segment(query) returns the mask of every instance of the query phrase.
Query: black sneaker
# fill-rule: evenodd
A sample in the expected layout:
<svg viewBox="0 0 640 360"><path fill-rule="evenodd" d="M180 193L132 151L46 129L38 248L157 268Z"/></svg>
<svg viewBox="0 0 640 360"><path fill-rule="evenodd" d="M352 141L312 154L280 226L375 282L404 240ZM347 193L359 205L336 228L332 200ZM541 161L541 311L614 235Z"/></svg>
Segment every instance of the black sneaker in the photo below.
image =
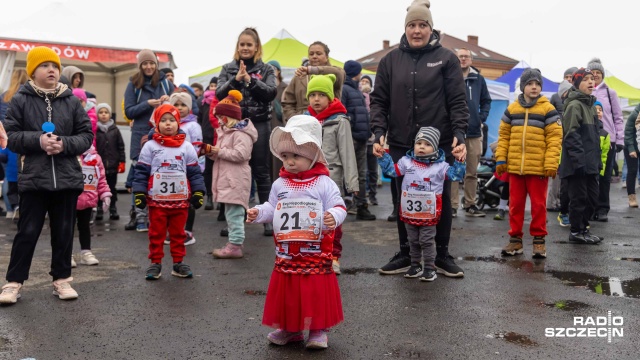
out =
<svg viewBox="0 0 640 360"><path fill-rule="evenodd" d="M136 218L136 214L135 207L132 207L130 211L129 212L130 220L125 226L125 230L129 231L130 230L136 230L137 224Z"/></svg>
<svg viewBox="0 0 640 360"><path fill-rule="evenodd" d="M437 272L446 276L449 277L459 278L464 276L464 272L460 267L456 265L451 255L447 255L444 259L436 258L435 263L436 268Z"/></svg>
<svg viewBox="0 0 640 360"><path fill-rule="evenodd" d="M598 242L602 242L600 241L604 240L604 237L595 235L591 233L590 232L589 228L587 228L587 229L584 233L585 237L590 237L597 241Z"/></svg>
<svg viewBox="0 0 640 360"><path fill-rule="evenodd" d="M369 198L369 204L374 205L372 206L377 206L379 204L377 199L375 195L370 195Z"/></svg>
<svg viewBox="0 0 640 360"><path fill-rule="evenodd" d="M118 213L116 208L110 208L109 213L110 211L110 217L109 215L110 220L119 220L120 218L119 214Z"/></svg>
<svg viewBox="0 0 640 360"><path fill-rule="evenodd" d="M229 235L228 228L223 228L222 230L221 228L220 235L222 237L228 237Z"/></svg>
<svg viewBox="0 0 640 360"><path fill-rule="evenodd" d="M486 214L478 209L475 205L473 205L465 209L465 215L471 217L485 217Z"/></svg>
<svg viewBox="0 0 640 360"><path fill-rule="evenodd" d="M437 277L436 271L431 269L424 269L423 273L422 274L419 278L420 281L431 282L438 278Z"/></svg>
<svg viewBox="0 0 640 360"><path fill-rule="evenodd" d="M161 277L161 271L162 265L157 263L153 263L147 268L146 273L146 277L145 275L146 280L155 280Z"/></svg>
<svg viewBox="0 0 640 360"><path fill-rule="evenodd" d="M405 255L400 252L398 252L391 258L387 264L378 269L378 273L387 275L398 274L405 272L409 269L411 265L411 261L409 257Z"/></svg>
<svg viewBox="0 0 640 360"><path fill-rule="evenodd" d="M423 270L421 265L419 264L411 264L410 268L407 271L404 275L405 278L416 278L422 275L423 274Z"/></svg>
<svg viewBox="0 0 640 360"><path fill-rule="evenodd" d="M569 237L569 241L572 242L582 244L596 244L600 242L601 241L600 239L587 234L586 232L583 232L579 233L570 233Z"/></svg>
<svg viewBox="0 0 640 360"><path fill-rule="evenodd" d="M173 264L172 275L177 277L186 278L192 278L193 274L189 266L189 265L179 262L181 263L177 263Z"/></svg>
<svg viewBox="0 0 640 360"><path fill-rule="evenodd" d="M213 210L214 208L212 197L211 195L208 195L207 198L205 205L204 210Z"/></svg>
<svg viewBox="0 0 640 360"><path fill-rule="evenodd" d="M376 220L376 216L369 211L366 204L357 207L357 211L356 218L358 220L365 220L367 221Z"/></svg>
<svg viewBox="0 0 640 360"><path fill-rule="evenodd" d="M596 221L603 222L608 222L608 215L609 214L603 213L597 215Z"/></svg>

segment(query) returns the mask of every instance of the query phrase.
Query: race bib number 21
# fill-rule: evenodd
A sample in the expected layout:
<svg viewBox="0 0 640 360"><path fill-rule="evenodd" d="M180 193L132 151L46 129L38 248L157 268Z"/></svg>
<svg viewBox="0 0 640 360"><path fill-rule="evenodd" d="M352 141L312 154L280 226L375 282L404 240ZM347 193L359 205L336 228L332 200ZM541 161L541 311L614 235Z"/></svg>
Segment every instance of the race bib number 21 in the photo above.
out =
<svg viewBox="0 0 640 360"><path fill-rule="evenodd" d="M273 220L275 239L277 241L320 241L322 225L322 217L323 211L321 201L317 200L299 199L283 199L276 206Z"/></svg>

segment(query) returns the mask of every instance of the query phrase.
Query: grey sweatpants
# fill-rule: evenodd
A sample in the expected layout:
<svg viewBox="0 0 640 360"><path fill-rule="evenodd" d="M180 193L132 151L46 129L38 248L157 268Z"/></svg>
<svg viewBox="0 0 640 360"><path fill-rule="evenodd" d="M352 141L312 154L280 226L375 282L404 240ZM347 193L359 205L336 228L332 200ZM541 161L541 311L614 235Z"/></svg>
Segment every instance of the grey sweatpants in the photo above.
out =
<svg viewBox="0 0 640 360"><path fill-rule="evenodd" d="M434 262L436 257L436 249L435 244L436 226L418 226L405 223L409 245L410 245L410 256L412 264L418 264L424 259L423 268L428 269L435 270L435 266Z"/></svg>

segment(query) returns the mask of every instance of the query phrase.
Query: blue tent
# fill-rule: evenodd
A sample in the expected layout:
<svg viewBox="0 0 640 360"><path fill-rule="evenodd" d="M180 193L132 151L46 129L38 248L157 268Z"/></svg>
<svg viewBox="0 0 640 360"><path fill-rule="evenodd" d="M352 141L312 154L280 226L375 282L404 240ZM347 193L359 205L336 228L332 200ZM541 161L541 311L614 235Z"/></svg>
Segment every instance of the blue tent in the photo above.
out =
<svg viewBox="0 0 640 360"><path fill-rule="evenodd" d="M516 84L520 78L524 70L531 67L525 62L521 61L516 65L508 72L495 80L509 85L510 99L512 102L515 98L515 93L520 93L519 88L516 88ZM543 76L542 93L544 95L548 98L554 93L557 93L559 84L548 79Z"/></svg>
<svg viewBox="0 0 640 360"><path fill-rule="evenodd" d="M486 79L487 86L492 100L491 104L491 108L485 124L488 128L488 134L487 145L498 140L498 131L502 115L503 115L509 103L510 96L509 85L502 82ZM491 157L492 153L489 147L484 157Z"/></svg>

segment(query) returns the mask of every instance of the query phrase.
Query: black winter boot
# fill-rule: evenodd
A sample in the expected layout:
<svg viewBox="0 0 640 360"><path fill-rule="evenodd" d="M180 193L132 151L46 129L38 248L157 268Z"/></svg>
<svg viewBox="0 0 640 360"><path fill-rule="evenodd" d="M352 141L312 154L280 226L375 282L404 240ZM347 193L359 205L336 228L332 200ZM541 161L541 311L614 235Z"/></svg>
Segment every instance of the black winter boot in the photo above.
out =
<svg viewBox="0 0 640 360"><path fill-rule="evenodd" d="M125 226L125 230L135 230L136 228L136 213L135 206L132 206L129 213L130 217L130 221Z"/></svg>
<svg viewBox="0 0 640 360"><path fill-rule="evenodd" d="M205 205L205 210L213 210L214 208L212 197L211 195L208 195L207 198Z"/></svg>
<svg viewBox="0 0 640 360"><path fill-rule="evenodd" d="M362 204L357 207L357 211L356 218L358 220L368 220L366 221L376 220L376 216L369 211L367 205L368 204Z"/></svg>

